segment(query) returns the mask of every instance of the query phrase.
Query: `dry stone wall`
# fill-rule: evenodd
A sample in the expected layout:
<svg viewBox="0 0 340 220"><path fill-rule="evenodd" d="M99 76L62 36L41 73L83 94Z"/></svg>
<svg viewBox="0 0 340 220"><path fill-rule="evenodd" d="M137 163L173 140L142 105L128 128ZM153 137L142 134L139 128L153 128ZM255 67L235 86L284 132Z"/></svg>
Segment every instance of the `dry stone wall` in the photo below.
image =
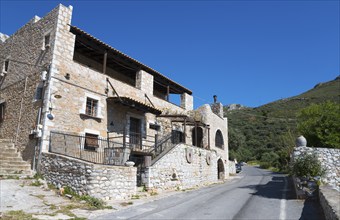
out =
<svg viewBox="0 0 340 220"><path fill-rule="evenodd" d="M293 154L293 158L295 158L307 153L314 153L317 155L318 159L321 163L322 167L326 169L326 173L322 180L324 182L334 187L339 191L340 191L340 149L322 148L314 148L302 146L295 148Z"/></svg>
<svg viewBox="0 0 340 220"><path fill-rule="evenodd" d="M147 168L144 178L145 183L147 188L161 190L159 191L170 189L183 189L195 187L218 182L218 160L222 157L214 151L207 150L182 144L178 145L161 158L153 165ZM223 165L224 171L222 176L226 176L228 166L223 160Z"/></svg>
<svg viewBox="0 0 340 220"><path fill-rule="evenodd" d="M114 166L110 166L94 164L71 158L51 153L42 153L42 172L46 180L56 186L59 187L69 186L70 187L79 194L87 194L94 197L106 200L115 199L126 199L131 198L132 195L136 194L136 173L137 171L135 167Z"/></svg>

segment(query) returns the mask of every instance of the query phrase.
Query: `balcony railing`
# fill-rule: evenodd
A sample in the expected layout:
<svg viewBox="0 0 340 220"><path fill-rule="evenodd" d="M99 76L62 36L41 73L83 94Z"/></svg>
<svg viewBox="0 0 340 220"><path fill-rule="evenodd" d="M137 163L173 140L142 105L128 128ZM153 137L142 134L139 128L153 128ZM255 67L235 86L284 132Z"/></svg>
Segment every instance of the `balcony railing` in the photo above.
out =
<svg viewBox="0 0 340 220"><path fill-rule="evenodd" d="M128 148L133 152L149 153L155 146L155 140L156 136L147 135L139 133L133 132L127 132L124 130L122 131L108 132L108 140L109 140L116 143L120 143L124 146Z"/></svg>
<svg viewBox="0 0 340 220"><path fill-rule="evenodd" d="M93 163L111 165L124 165L125 161L128 156L128 152L124 148L123 144L108 140L107 138L91 137L90 139L94 139L90 142L95 142L96 145L87 146L86 139L89 143L89 138L84 136L74 135L65 133L57 132L50 132L50 141L49 152L56 153L79 159Z"/></svg>
<svg viewBox="0 0 340 220"><path fill-rule="evenodd" d="M127 160L128 160L131 153L138 153L155 157L164 151L169 149L183 140L182 134L177 132L173 132L168 135L159 138L158 135L153 136L130 132L128 136L125 132L117 132L109 134L107 138L102 138L94 136L89 136L75 135L67 133L52 131L50 134L50 141L49 150L50 152L60 154L71 157L98 164L113 165L124 165Z"/></svg>

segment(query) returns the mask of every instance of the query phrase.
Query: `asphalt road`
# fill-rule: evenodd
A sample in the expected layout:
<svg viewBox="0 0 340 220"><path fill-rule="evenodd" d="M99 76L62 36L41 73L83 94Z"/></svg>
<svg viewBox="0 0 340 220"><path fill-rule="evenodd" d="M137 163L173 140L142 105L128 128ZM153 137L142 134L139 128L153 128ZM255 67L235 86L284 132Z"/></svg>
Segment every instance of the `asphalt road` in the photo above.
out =
<svg viewBox="0 0 340 220"><path fill-rule="evenodd" d="M239 177L225 183L208 187L198 190L180 193L172 196L155 201L97 217L96 219L262 219L316 219L320 220L324 219L323 214L316 200L295 200L291 180L286 175L275 173L254 167L248 166L243 166L243 171L238 175Z"/></svg>

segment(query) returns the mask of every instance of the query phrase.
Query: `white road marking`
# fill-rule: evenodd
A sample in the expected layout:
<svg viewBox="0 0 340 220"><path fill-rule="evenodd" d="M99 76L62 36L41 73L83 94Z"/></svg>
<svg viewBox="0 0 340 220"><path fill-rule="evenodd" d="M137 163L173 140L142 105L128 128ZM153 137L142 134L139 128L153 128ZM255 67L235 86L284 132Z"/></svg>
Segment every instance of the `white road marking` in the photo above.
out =
<svg viewBox="0 0 340 220"><path fill-rule="evenodd" d="M284 189L282 194L282 198L280 202L280 220L282 220L286 219L286 198L287 186L287 182L285 177L284 179Z"/></svg>

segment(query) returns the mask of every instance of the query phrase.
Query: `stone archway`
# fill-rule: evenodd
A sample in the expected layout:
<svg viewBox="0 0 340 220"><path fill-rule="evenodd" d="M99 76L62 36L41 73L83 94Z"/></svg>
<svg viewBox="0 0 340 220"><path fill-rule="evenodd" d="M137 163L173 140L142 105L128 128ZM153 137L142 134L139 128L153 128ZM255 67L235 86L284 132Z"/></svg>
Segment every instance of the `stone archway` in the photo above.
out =
<svg viewBox="0 0 340 220"><path fill-rule="evenodd" d="M225 171L224 164L222 160L223 159L219 159L217 162L217 170L218 180L224 180L225 176Z"/></svg>
<svg viewBox="0 0 340 220"><path fill-rule="evenodd" d="M194 127L192 130L192 145L195 146L202 148L203 146L203 129L201 127L197 127L197 132L196 134L196 130Z"/></svg>

